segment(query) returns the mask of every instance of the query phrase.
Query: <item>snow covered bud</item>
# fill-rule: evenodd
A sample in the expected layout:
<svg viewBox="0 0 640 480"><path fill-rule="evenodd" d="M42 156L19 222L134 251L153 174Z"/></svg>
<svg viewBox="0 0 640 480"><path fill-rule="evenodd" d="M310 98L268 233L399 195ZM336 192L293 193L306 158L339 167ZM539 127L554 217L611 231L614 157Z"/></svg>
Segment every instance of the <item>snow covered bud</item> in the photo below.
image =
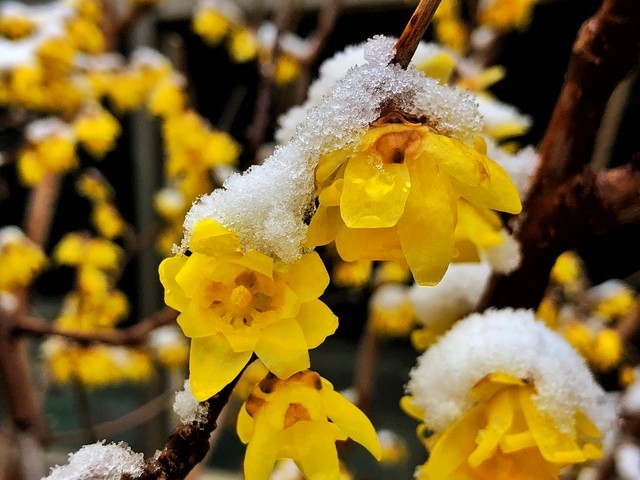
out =
<svg viewBox="0 0 640 480"><path fill-rule="evenodd" d="M190 255L179 255L165 259L159 267L160 279L165 289L165 303L181 312L177 320L185 335L191 338L190 363L190 380L193 393L198 400L204 400L216 394L237 376L255 353L268 369L283 379L310 366L308 350L316 347L335 331L338 325L337 318L319 298L329 283L329 277L318 253L310 252L289 264L274 259L256 250L244 251L237 235L212 219L203 219L195 225L189 241Z"/></svg>
<svg viewBox="0 0 640 480"><path fill-rule="evenodd" d="M333 388L332 384L313 371L306 370L297 373L286 379L280 379L271 373L258 384L241 408L238 415L237 430L242 442L248 444L244 464L244 472L247 480L268 480L278 458L291 458L297 463L306 478L339 478L340 466L335 442L349 437L369 450L376 459L380 459L382 452L376 432L366 415Z"/></svg>
<svg viewBox="0 0 640 480"><path fill-rule="evenodd" d="M369 304L369 325L377 335L383 338L403 338L408 336L415 323L415 315L408 295L409 287L398 284L383 284L373 291Z"/></svg>
<svg viewBox="0 0 640 480"><path fill-rule="evenodd" d="M347 147L320 157L316 172L319 207L310 224L308 235L309 245L322 245L334 240L340 256L348 261L364 258L375 260L406 260L418 284L435 285L440 281L455 254L454 232L457 220L457 200L461 197L473 205L517 214L522 209L518 193L507 173L487 156L482 141L472 147L455 138L440 134L428 126L397 112L381 119L362 136L355 148Z"/></svg>
<svg viewBox="0 0 640 480"><path fill-rule="evenodd" d="M557 479L564 467L598 458L602 455L603 438L611 428L615 412L605 393L595 381L581 356L561 337L535 318L530 310L502 309L471 315L457 324L419 358L417 366L411 371L407 390L411 396L404 399L414 414L419 411L425 428L435 433L424 441L429 451L428 461L417 470L416 478L420 480L442 480L454 478L480 479L484 478Z"/></svg>

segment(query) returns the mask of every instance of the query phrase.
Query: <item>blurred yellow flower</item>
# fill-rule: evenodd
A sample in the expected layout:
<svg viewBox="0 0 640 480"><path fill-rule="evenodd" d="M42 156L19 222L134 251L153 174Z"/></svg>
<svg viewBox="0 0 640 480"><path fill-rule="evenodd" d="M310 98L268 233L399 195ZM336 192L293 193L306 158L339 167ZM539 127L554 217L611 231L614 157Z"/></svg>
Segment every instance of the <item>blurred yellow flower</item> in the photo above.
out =
<svg viewBox="0 0 640 480"><path fill-rule="evenodd" d="M244 63L253 60L256 56L258 52L258 44L254 33L250 28L240 27L242 28L233 29L230 34L228 48L231 59L237 63Z"/></svg>
<svg viewBox="0 0 640 480"><path fill-rule="evenodd" d="M508 31L516 29L523 29L529 24L536 0L493 0L483 3L478 13L478 20L481 25L504 31Z"/></svg>
<svg viewBox="0 0 640 480"><path fill-rule="evenodd" d="M191 254L164 259L159 267L160 279L165 289L165 303L181 312L177 320L185 335L191 338L190 381L192 391L197 400L204 400L214 395L238 375L254 353L274 374L284 378L309 367L309 349L316 347L337 329L337 318L319 298L329 283L329 278L323 263L318 254L314 252L303 255L300 259L290 264L277 261L255 250L243 252L239 237L212 219L206 219L197 223L190 238L189 249Z"/></svg>
<svg viewBox="0 0 640 480"><path fill-rule="evenodd" d="M20 40L33 34L37 26L28 17L20 15L0 15L0 36L4 37L10 40Z"/></svg>
<svg viewBox="0 0 640 480"><path fill-rule="evenodd" d="M122 248L110 241L104 239L92 238L84 234L71 232L65 235L56 246L53 253L53 257L59 264L66 265L84 267L93 267L104 270L116 270L123 255Z"/></svg>
<svg viewBox="0 0 640 480"><path fill-rule="evenodd" d="M231 25L228 19L218 11L212 8L200 8L193 17L193 29L196 34L203 38L206 43L213 46L221 42L224 37L229 33Z"/></svg>
<svg viewBox="0 0 640 480"><path fill-rule="evenodd" d="M28 286L39 273L46 264L47 259L41 248L27 237L18 227L12 226L8 226L0 229L0 270L0 291L10 291Z"/></svg>
<svg viewBox="0 0 640 480"><path fill-rule="evenodd" d="M99 107L87 111L80 115L74 122L74 129L78 140L95 158L101 158L115 147L116 141L121 132L121 126L115 117L105 109Z"/></svg>
<svg viewBox="0 0 640 480"><path fill-rule="evenodd" d="M94 207L91 216L91 220L98 233L103 237L107 239L112 240L123 235L126 229L126 223L122 218L116 207L111 204L104 202L98 202Z"/></svg>
<svg viewBox="0 0 640 480"><path fill-rule="evenodd" d="M248 444L244 462L244 473L247 480L268 480L278 458L292 458L307 478L340 478L340 465L335 442L349 437L364 446L377 459L381 458L382 452L375 430L364 413L333 389L331 383L319 376L316 372L306 370L297 373L286 379L279 379L271 373L256 386L238 414L237 431L242 442Z"/></svg>

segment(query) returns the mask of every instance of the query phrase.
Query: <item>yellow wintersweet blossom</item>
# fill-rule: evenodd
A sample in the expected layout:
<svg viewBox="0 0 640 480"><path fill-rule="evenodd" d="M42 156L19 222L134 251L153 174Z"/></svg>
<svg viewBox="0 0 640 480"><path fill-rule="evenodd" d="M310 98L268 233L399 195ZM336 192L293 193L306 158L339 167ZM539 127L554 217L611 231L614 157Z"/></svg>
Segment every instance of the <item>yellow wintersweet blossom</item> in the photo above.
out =
<svg viewBox="0 0 640 480"><path fill-rule="evenodd" d="M574 415L574 427L569 430L559 428L548 414L538 408L535 402L536 388L531 382L505 373L492 373L480 380L471 390L470 395L475 404L456 421L443 431L437 432L424 440L429 452L429 460L417 470L417 480L483 479L520 479L525 480L558 479L563 467L602 457L601 433L582 411L577 410ZM418 413L411 404L411 397L404 397L402 405L412 415Z"/></svg>
<svg viewBox="0 0 640 480"><path fill-rule="evenodd" d="M115 206L109 203L103 202L98 202L94 207L91 216L92 223L100 235L107 239L112 240L123 235L126 229L127 224L123 219Z"/></svg>
<svg viewBox="0 0 640 480"><path fill-rule="evenodd" d="M300 62L292 56L287 54L282 54L277 59L275 67L275 82L281 86L290 84L300 75L301 67Z"/></svg>
<svg viewBox="0 0 640 480"><path fill-rule="evenodd" d="M291 264L285 264L255 250L244 251L237 235L212 219L205 219L197 223L190 238L189 247L191 254L171 257L162 261L159 268L160 279L165 289L165 303L181 312L177 320L185 335L191 338L190 363L190 385L196 399L204 400L216 394L240 373L254 353L275 374L283 379L310 366L308 350L316 347L337 329L337 318L319 298L329 283L329 277L322 261L316 252L307 253Z"/></svg>
<svg viewBox="0 0 640 480"><path fill-rule="evenodd" d="M36 29L36 25L27 16L19 15L2 15L0 18L0 36L4 37L10 40L20 40L33 34Z"/></svg>
<svg viewBox="0 0 640 480"><path fill-rule="evenodd" d="M106 153L110 151L115 147L116 141L121 131L121 126L115 117L104 108L98 107L87 111L80 115L74 122L74 128L78 141L87 149L90 154L99 159L103 158Z"/></svg>
<svg viewBox="0 0 640 480"><path fill-rule="evenodd" d="M11 291L28 286L38 274L46 264L47 260L45 255L39 246L28 238L18 227L10 226L0 229L0 270L0 291Z"/></svg>
<svg viewBox="0 0 640 480"><path fill-rule="evenodd" d="M95 170L90 169L81 174L76 183L76 188L79 194L92 202L105 202L110 201L114 194L113 190L107 181L103 178L101 173Z"/></svg>
<svg viewBox="0 0 640 480"><path fill-rule="evenodd" d="M582 260L572 251L566 251L559 255L550 273L551 280L556 283L562 285L568 285L575 284L583 274Z"/></svg>
<svg viewBox="0 0 640 480"><path fill-rule="evenodd" d="M84 234L72 232L64 236L56 246L53 253L54 259L59 263L65 265L84 267L92 267L104 270L116 270L123 255L122 248L110 241L104 239L92 238Z"/></svg>
<svg viewBox="0 0 640 480"><path fill-rule="evenodd" d="M403 123L389 123L373 126L364 134L355 148L347 147L322 156L316 169L316 177L319 206L310 223L307 242L309 246L324 245L334 240L338 253L346 262L359 259L382 260L406 260L417 283L424 285L435 285L440 281L455 253L455 233L459 198L481 208L517 213L522 209L517 190L504 170L485 155L482 141L473 148L453 138L438 134L426 125L412 123L403 119Z"/></svg>
<svg viewBox="0 0 640 480"><path fill-rule="evenodd" d="M224 37L230 32L231 25L228 19L220 12L213 8L201 8L196 13L193 18L192 24L194 32L201 37L208 44L213 46L221 42Z"/></svg>
<svg viewBox="0 0 640 480"><path fill-rule="evenodd" d="M489 2L484 2L478 13L478 20L481 25L504 31L509 31L515 29L524 29L529 23L536 0L493 0Z"/></svg>
<svg viewBox="0 0 640 480"><path fill-rule="evenodd" d="M336 258L335 264L333 265L331 279L334 285L344 288L361 288L367 285L370 278L372 270L372 261L363 259L350 262L346 262Z"/></svg>
<svg viewBox="0 0 640 480"><path fill-rule="evenodd" d="M45 138L39 139L37 142L26 145L19 153L18 158L18 171L22 182L26 185L30 187L37 185L43 180L48 173L64 173L73 169L78 166L78 161L75 151L75 139L65 135L54 134Z"/></svg>
<svg viewBox="0 0 640 480"><path fill-rule="evenodd" d="M258 43L255 35L253 31L246 27L242 27L231 30L228 48L229 54L232 60L237 63L244 63L253 60L256 56L258 52Z"/></svg>
<svg viewBox="0 0 640 480"><path fill-rule="evenodd" d="M83 53L94 55L100 54L105 50L106 44L106 40L103 32L97 23L81 17L71 18L67 23L67 31L74 48Z"/></svg>
<svg viewBox="0 0 640 480"><path fill-rule="evenodd" d="M636 301L635 296L636 298L635 292L631 287L620 284L620 287L595 304L594 309L594 313L606 320L611 321L619 318L629 313L633 307Z"/></svg>
<svg viewBox="0 0 640 480"><path fill-rule="evenodd" d="M238 413L237 432L242 442L248 444L244 462L244 472L246 480L268 480L278 458L289 458L294 460L306 478L340 479L340 465L335 442L350 438L364 446L377 459L381 458L382 452L375 430L366 415L335 390L331 383L313 371L305 370L281 380L271 373L257 385Z"/></svg>
<svg viewBox="0 0 640 480"><path fill-rule="evenodd" d="M369 301L369 310L368 327L372 329L376 335L382 338L407 338L415 324L415 315L414 310L407 294L407 287L396 284L383 284L374 291Z"/></svg>
<svg viewBox="0 0 640 480"><path fill-rule="evenodd" d="M178 76L169 76L163 80L151 91L147 105L148 110L154 115L162 117L166 117L177 114L184 110L187 103L187 98L184 91L185 83L183 78Z"/></svg>
<svg viewBox="0 0 640 480"><path fill-rule="evenodd" d="M615 329L609 328L601 328L597 330L593 330L587 324L577 321L569 321L559 329L559 333L577 350L594 370L602 372L610 371L621 363L624 353L624 348L622 340L619 334Z"/></svg>

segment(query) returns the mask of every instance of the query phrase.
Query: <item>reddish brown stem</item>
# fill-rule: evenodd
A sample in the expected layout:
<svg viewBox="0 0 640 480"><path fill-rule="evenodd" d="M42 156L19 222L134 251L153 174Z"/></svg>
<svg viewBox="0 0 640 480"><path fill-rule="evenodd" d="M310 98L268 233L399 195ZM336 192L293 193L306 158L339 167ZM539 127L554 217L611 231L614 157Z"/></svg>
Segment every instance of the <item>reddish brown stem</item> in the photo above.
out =
<svg viewBox="0 0 640 480"><path fill-rule="evenodd" d="M617 84L627 76L639 57L640 27L640 4L635 0L605 0L597 13L583 24L575 43L565 81L539 149L540 165L521 215L522 221L515 233L522 247L523 261L517 270L510 275L498 275L493 278L482 306L535 308L539 304L547 284L549 273L558 255L567 249L575 247L583 235L593 235L595 229L601 233L618 224L634 218L637 207L637 173L632 165L624 172L608 173L595 182L581 173L590 160L599 123L609 98ZM632 173L631 188L635 187L635 200L622 184L626 199L616 198L620 182L628 184L624 178L615 178L618 173Z"/></svg>
<svg viewBox="0 0 640 480"><path fill-rule="evenodd" d="M397 64L406 69L409 64L433 17L439 5L441 0L421 0L395 45L395 55L391 63Z"/></svg>
<svg viewBox="0 0 640 480"><path fill-rule="evenodd" d="M16 334L28 334L41 336L50 335L55 335L67 338L82 343L100 343L112 345L122 345L133 346L142 344L153 330L161 326L173 323L179 313L170 307L166 307L128 328L113 330L82 331L64 330L49 322L40 318L26 315L18 317L14 324L12 332Z"/></svg>

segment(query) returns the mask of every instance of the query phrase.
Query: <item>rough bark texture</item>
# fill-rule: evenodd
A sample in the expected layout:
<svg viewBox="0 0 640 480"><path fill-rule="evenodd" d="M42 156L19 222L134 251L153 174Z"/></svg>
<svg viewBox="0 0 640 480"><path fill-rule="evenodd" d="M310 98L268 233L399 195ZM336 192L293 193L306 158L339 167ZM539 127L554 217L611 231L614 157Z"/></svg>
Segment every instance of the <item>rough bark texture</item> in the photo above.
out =
<svg viewBox="0 0 640 480"><path fill-rule="evenodd" d="M495 275L481 306L536 308L542 298L548 281L550 271L558 255L568 249L574 248L588 236L606 231L616 225L636 221L640 189L636 161L621 169L594 176L585 167L591 158L598 127L608 100L615 87L630 73L639 56L640 28L640 3L635 0L605 0L597 13L585 22L579 31L563 86L547 129L539 147L540 165L529 195L515 227L514 232L522 247L523 261L517 270L509 275Z"/></svg>

